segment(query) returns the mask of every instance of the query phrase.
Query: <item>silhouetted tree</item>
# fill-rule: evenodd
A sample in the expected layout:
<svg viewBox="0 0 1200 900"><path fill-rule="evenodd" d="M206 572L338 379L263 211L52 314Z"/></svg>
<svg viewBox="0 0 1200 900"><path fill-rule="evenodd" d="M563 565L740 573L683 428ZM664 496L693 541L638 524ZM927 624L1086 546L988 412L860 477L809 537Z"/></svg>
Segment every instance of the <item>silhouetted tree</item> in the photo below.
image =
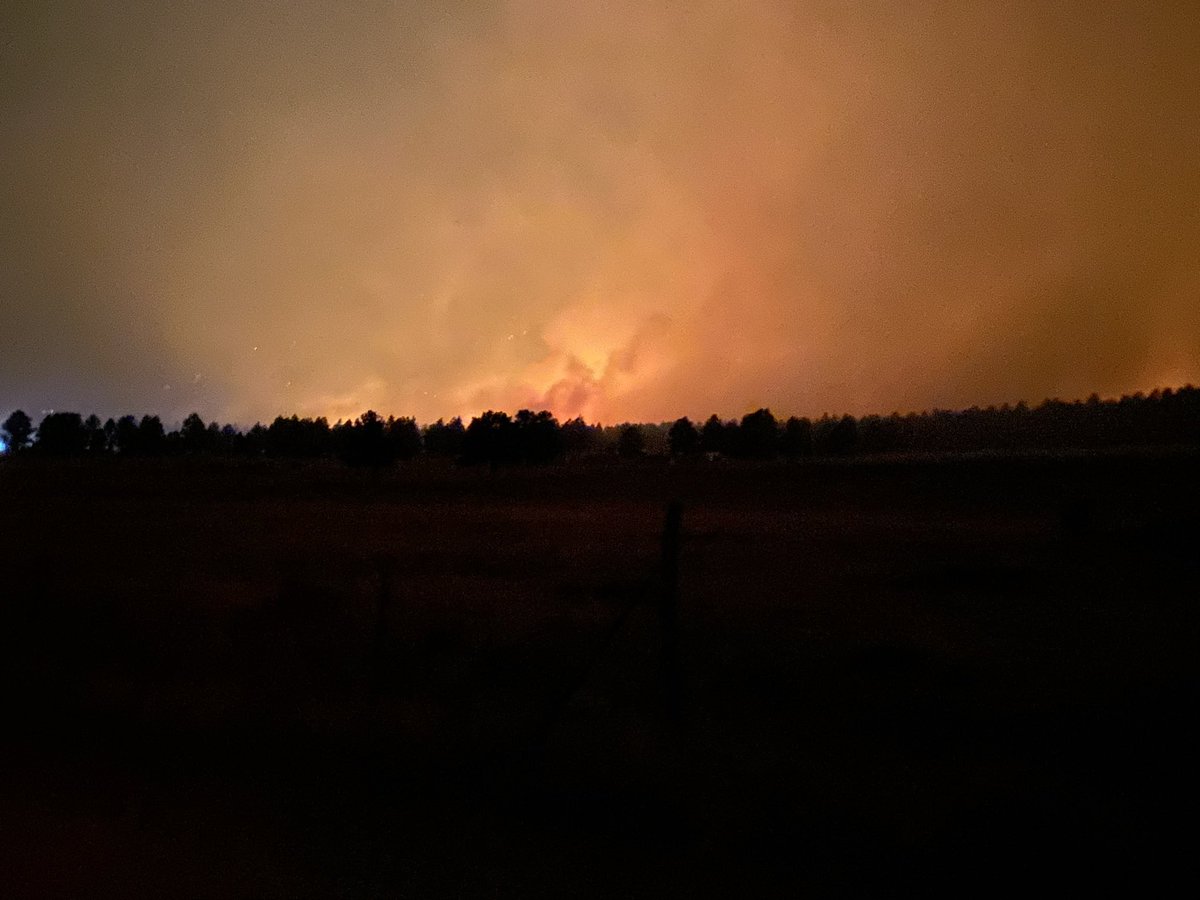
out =
<svg viewBox="0 0 1200 900"><path fill-rule="evenodd" d="M395 458L392 447L387 437L386 423L375 411L369 410L352 423L340 423L334 430L338 455L346 463L353 466L381 467L394 462Z"/></svg>
<svg viewBox="0 0 1200 900"><path fill-rule="evenodd" d="M391 459L409 460L421 453L422 446L421 433L416 421L410 417L393 418L389 417L387 421L385 431Z"/></svg>
<svg viewBox="0 0 1200 900"><path fill-rule="evenodd" d="M225 439L222 426L215 420L208 424L206 431L206 448L208 452L219 455L223 455L228 454L230 449Z"/></svg>
<svg viewBox="0 0 1200 900"><path fill-rule="evenodd" d="M858 421L858 449L865 453L880 453L900 449L902 438L902 421L898 414L894 413L886 418L876 415L865 416ZM984 418L994 413L977 410L977 420L975 427L976 441L988 427Z"/></svg>
<svg viewBox="0 0 1200 900"><path fill-rule="evenodd" d="M665 456L669 454L669 445L668 434L671 423L666 422L662 423L639 423L645 443L644 452L648 455Z"/></svg>
<svg viewBox="0 0 1200 900"><path fill-rule="evenodd" d="M138 451L138 424L136 418L132 415L126 415L119 418L116 423L115 432L116 447L121 455L136 455Z"/></svg>
<svg viewBox="0 0 1200 900"><path fill-rule="evenodd" d="M705 422L701 429L700 436L700 442L702 451L709 454L724 453L727 447L725 435L725 425L716 414L712 414Z"/></svg>
<svg viewBox="0 0 1200 900"><path fill-rule="evenodd" d="M626 424L621 429L617 447L618 455L624 458L634 458L642 456L645 450L645 438L640 427L635 424Z"/></svg>
<svg viewBox="0 0 1200 900"><path fill-rule="evenodd" d="M9 453L14 455L22 451L28 445L33 428L31 419L24 411L18 409L8 416L2 427L4 432Z"/></svg>
<svg viewBox="0 0 1200 900"><path fill-rule="evenodd" d="M320 457L330 455L333 449L333 442L332 431L326 418L321 416L311 419L300 419L301 427L300 437L303 455L310 457Z"/></svg>
<svg viewBox="0 0 1200 900"><path fill-rule="evenodd" d="M239 449L239 443L243 436L234 425L228 423L219 427L218 436L214 438L215 444L219 448L219 452L224 455L232 455L237 453ZM212 432L217 423L213 422L209 427Z"/></svg>
<svg viewBox="0 0 1200 900"><path fill-rule="evenodd" d="M348 462L348 456L351 451L353 423L350 419L345 421L338 419L331 427L331 441L336 458L343 462Z"/></svg>
<svg viewBox="0 0 1200 900"><path fill-rule="evenodd" d="M86 453L93 455L104 455L108 450L108 441L107 434L97 415L91 413L83 424L86 435Z"/></svg>
<svg viewBox="0 0 1200 900"><path fill-rule="evenodd" d="M766 407L743 416L738 432L739 455L750 458L763 459L773 458L776 454L778 441L778 425L772 413Z"/></svg>
<svg viewBox="0 0 1200 900"><path fill-rule="evenodd" d="M105 422L103 426L103 432L106 452L113 453L117 448L117 425L113 418L109 417Z"/></svg>
<svg viewBox="0 0 1200 900"><path fill-rule="evenodd" d="M821 449L827 454L839 456L850 455L856 447L858 435L857 423L853 416L845 415L840 419L832 422L824 432Z"/></svg>
<svg viewBox="0 0 1200 900"><path fill-rule="evenodd" d="M88 437L80 414L68 412L55 412L45 416L38 427L35 448L40 454L51 456L81 456L87 447Z"/></svg>
<svg viewBox="0 0 1200 900"><path fill-rule="evenodd" d="M1032 409L1027 403L880 416L824 416L816 422L793 417L781 426L765 407L743 417L740 423L711 416L699 431L686 417L670 423L593 427L577 416L560 427L549 411L520 410L514 418L489 410L464 428L461 420L439 421L421 430L412 418L382 418L373 411L331 428L325 419L276 418L269 429L257 424L244 435L232 426L206 425L196 412L187 417L178 431L165 434L158 416L101 421L93 415L83 422L75 413L49 413L37 431L21 410L9 415L3 430L10 452L22 451L34 436L38 452L57 455L118 453L123 456L205 452L306 458L335 455L353 465L383 465L424 452L432 456L459 456L466 462L545 462L564 452L575 455L593 450L632 456L669 452L678 456L698 449L727 456L767 458L779 452L789 457L906 451L953 453L996 450L1079 448L1174 444L1200 445L1200 390L1190 385L1105 400L1094 394L1082 401L1045 400Z"/></svg>
<svg viewBox="0 0 1200 900"><path fill-rule="evenodd" d="M290 418L277 417L265 431L264 440L264 450L267 455L274 457L297 458L314 458L329 455L332 451L333 437L327 421L323 416L316 419L302 419L293 414Z"/></svg>
<svg viewBox="0 0 1200 900"><path fill-rule="evenodd" d="M779 451L789 459L811 456L813 451L812 422L806 418L799 418L792 416L785 422L780 439Z"/></svg>
<svg viewBox="0 0 1200 900"><path fill-rule="evenodd" d="M260 457L267 454L267 443L268 429L260 423L255 423L239 440L237 446L239 455L250 457Z"/></svg>
<svg viewBox="0 0 1200 900"><path fill-rule="evenodd" d="M493 467L514 461L515 453L515 446L512 421L506 413L489 410L471 420L465 431L463 446L463 462L467 464L487 463Z"/></svg>
<svg viewBox="0 0 1200 900"><path fill-rule="evenodd" d="M579 455L596 450L599 440L596 428L586 423L582 417L578 416L562 424L560 431L560 440L563 451L570 455Z"/></svg>
<svg viewBox="0 0 1200 900"><path fill-rule="evenodd" d="M209 437L206 425L198 413L193 412L183 422L179 432L181 448L186 453L200 453L209 450Z"/></svg>
<svg viewBox="0 0 1200 900"><path fill-rule="evenodd" d="M302 449L304 443L302 433L302 427L298 416L294 415L289 418L277 416L271 424L265 429L264 438L264 452L270 457L299 457L305 455Z"/></svg>
<svg viewBox="0 0 1200 900"><path fill-rule="evenodd" d="M668 443L670 453L675 456L692 456L700 451L700 434L688 417L682 417L674 422L671 426L668 433Z"/></svg>
<svg viewBox="0 0 1200 900"><path fill-rule="evenodd" d="M545 464L556 458L560 450L559 437L559 424L550 412L545 410L535 413L527 409L518 410L513 422L517 454L522 461L534 464Z"/></svg>
<svg viewBox="0 0 1200 900"><path fill-rule="evenodd" d="M166 448L165 431L159 416L144 415L138 425L136 442L139 454L147 456L157 456L165 452Z"/></svg>
<svg viewBox="0 0 1200 900"><path fill-rule="evenodd" d="M462 452L465 429L460 418L455 417L448 423L439 418L437 422L427 426L424 431L423 440L425 452L430 456L453 458L459 456Z"/></svg>

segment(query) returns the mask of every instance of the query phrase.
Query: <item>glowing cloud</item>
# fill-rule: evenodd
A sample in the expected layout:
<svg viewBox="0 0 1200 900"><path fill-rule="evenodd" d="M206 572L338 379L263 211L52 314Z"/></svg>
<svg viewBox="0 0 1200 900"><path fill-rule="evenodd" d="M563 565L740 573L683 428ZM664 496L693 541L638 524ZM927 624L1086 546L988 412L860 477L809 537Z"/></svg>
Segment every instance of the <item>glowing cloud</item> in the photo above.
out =
<svg viewBox="0 0 1200 900"><path fill-rule="evenodd" d="M171 420L192 411L246 423L284 411L347 417L369 407L425 419L528 404L609 421L739 413L765 403L783 414L923 408L1138 390L1156 379L1200 381L1200 116L1200 22L1188 4L905 3L529 2L259 5L219 0L204 4L9 4L0 15L0 298L0 407L157 411Z"/></svg>

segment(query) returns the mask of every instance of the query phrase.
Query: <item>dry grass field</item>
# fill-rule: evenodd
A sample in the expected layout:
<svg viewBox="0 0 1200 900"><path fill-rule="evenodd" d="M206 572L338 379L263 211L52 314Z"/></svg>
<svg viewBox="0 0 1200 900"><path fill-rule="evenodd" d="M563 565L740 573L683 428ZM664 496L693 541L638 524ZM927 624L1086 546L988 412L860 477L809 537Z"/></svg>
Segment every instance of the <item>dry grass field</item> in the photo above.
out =
<svg viewBox="0 0 1200 900"><path fill-rule="evenodd" d="M316 466L183 460L103 463L9 460L0 465L0 669L5 710L0 783L0 883L6 896L584 896L852 894L942 889L964 892L1193 877L1196 743L1200 462L1194 455L1108 456L744 464L595 463L493 472L419 464L380 473ZM682 502L677 627L663 623L662 532L669 500Z"/></svg>

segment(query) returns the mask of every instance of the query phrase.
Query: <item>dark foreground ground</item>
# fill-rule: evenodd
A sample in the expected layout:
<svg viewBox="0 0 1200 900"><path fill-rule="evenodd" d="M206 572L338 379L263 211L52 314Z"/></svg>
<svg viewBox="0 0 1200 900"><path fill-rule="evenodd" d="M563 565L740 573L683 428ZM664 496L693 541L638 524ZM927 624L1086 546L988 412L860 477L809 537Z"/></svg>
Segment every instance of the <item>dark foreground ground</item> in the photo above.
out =
<svg viewBox="0 0 1200 900"><path fill-rule="evenodd" d="M500 472L414 469L376 475L328 467L7 462L0 466L0 700L0 892L7 896L601 896L922 893L938 889L968 896L1019 888L1196 882L1198 557L1200 550L1200 459L1189 456L678 466L656 463ZM678 690L673 690L660 610L663 509L672 497L684 503L679 571Z"/></svg>

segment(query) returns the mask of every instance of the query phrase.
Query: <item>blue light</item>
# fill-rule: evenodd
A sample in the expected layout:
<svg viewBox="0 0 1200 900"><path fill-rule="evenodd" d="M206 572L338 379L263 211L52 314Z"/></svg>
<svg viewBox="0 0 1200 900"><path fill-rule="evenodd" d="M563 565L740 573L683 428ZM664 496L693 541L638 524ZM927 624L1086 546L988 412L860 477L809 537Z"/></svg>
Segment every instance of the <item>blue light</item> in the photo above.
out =
<svg viewBox="0 0 1200 900"><path fill-rule="evenodd" d="M4 437L0 435L0 456L6 453L8 449L7 443Z"/></svg>

